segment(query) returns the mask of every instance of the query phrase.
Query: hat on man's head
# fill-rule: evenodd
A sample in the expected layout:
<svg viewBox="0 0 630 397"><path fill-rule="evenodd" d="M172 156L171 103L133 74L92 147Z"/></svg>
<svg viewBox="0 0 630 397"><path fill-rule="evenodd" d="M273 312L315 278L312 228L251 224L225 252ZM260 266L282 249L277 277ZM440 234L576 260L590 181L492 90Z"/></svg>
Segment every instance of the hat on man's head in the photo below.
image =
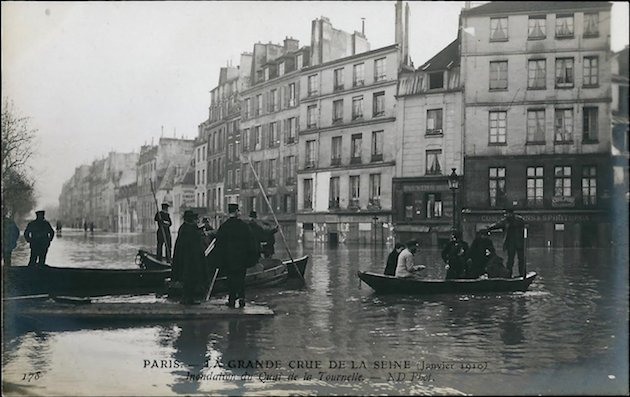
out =
<svg viewBox="0 0 630 397"><path fill-rule="evenodd" d="M203 217L202 220L204 222L209 222L209 218L207 217Z"/></svg>
<svg viewBox="0 0 630 397"><path fill-rule="evenodd" d="M36 216L37 215L40 214L44 215L45 213L45 211L43 210L37 210L39 211L35 211Z"/></svg>
<svg viewBox="0 0 630 397"><path fill-rule="evenodd" d="M414 246L418 246L418 241L413 239L408 241L405 244L407 248L410 248Z"/></svg>
<svg viewBox="0 0 630 397"><path fill-rule="evenodd" d="M233 214L231 213L236 213L238 210L239 209L238 204L233 203L229 203L231 204L228 204L228 213Z"/></svg>
<svg viewBox="0 0 630 397"><path fill-rule="evenodd" d="M190 210L186 210L183 216L184 220L193 220L197 218L199 216L194 211Z"/></svg>
<svg viewBox="0 0 630 397"><path fill-rule="evenodd" d="M256 211L252 211L249 213L249 217L252 218L257 218L257 213Z"/></svg>
<svg viewBox="0 0 630 397"><path fill-rule="evenodd" d="M169 204L165 202L161 204L162 208L167 207L168 209L169 205Z"/></svg>

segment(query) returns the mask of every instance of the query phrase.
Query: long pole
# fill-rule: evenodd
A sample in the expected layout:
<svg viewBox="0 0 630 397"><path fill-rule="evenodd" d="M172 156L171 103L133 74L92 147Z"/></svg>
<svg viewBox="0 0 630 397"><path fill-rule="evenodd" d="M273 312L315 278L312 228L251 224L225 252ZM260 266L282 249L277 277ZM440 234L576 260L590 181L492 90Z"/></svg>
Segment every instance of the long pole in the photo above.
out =
<svg viewBox="0 0 630 397"><path fill-rule="evenodd" d="M166 238L166 234L165 230L161 226L159 222L158 223L158 229L162 231L162 235L164 239L165 244L167 247L167 259L171 260L170 259L171 248L168 239ZM159 213L160 210L158 204L156 196L153 185L153 182L151 178L150 180L150 185L157 211ZM161 214L159 218L161 219Z"/></svg>
<svg viewBox="0 0 630 397"><path fill-rule="evenodd" d="M528 231L527 224L526 224L523 231L524 235L523 259L523 279L525 279L527 275L526 260L526 252L528 245Z"/></svg>
<svg viewBox="0 0 630 397"><path fill-rule="evenodd" d="M456 193L455 189L451 189L452 193L453 205L453 215L452 213L453 219L453 229L457 230L456 221L457 210L456 197Z"/></svg>
<svg viewBox="0 0 630 397"><path fill-rule="evenodd" d="M277 226L283 241L285 248L294 267L302 282L302 286L306 284L303 276L297 267L294 261L287 243L286 239L273 209L268 199L265 191L254 168L250 157L248 157L248 162L251 168L253 174L263 195L264 199L270 210Z"/></svg>

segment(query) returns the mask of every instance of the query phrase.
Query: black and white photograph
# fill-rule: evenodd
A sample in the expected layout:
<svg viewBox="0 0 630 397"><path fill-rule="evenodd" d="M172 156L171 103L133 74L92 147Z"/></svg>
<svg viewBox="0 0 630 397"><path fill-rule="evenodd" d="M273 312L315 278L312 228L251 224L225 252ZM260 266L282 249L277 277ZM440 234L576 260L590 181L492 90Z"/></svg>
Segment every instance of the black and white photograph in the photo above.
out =
<svg viewBox="0 0 630 397"><path fill-rule="evenodd" d="M391 1L1 1L2 396L37 396L498 395L629 395L629 69L629 2L594 1Z"/></svg>

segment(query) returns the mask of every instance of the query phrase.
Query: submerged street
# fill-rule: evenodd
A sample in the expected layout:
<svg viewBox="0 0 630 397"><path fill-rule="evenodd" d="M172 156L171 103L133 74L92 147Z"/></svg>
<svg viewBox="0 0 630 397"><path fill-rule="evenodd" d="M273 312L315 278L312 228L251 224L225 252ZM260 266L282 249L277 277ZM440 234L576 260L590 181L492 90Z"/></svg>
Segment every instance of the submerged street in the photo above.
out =
<svg viewBox="0 0 630 397"><path fill-rule="evenodd" d="M382 272L389 249L385 247L306 245L292 248L292 255L309 254L305 288L279 286L271 289L247 291L248 300L271 307L276 315L267 318L138 323L85 323L77 320L55 321L4 319L3 389L4 395L91 395L292 394L626 394L628 390L628 334L627 247L620 256L611 249L528 249L528 270L539 273L528 292L477 295L377 296L366 284L359 285L357 270ZM154 250L154 234L85 233L81 230L63 230L63 237L54 239L46 262L52 266L135 268L134 256L139 248ZM419 249L417 262L427 265L427 278L443 278L445 273L438 249ZM27 263L28 249L21 241L13 256L15 265ZM287 258L286 251L277 243L276 257ZM133 299L149 301L155 297L145 296Z"/></svg>

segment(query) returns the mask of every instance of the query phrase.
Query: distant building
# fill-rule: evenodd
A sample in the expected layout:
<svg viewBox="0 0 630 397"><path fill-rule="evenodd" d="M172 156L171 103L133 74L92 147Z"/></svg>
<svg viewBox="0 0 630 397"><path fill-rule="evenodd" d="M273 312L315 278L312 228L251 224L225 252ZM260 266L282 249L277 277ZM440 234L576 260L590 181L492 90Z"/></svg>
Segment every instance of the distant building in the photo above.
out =
<svg viewBox="0 0 630 397"><path fill-rule="evenodd" d="M463 133L462 128L463 90L460 81L460 41L459 37L414 71L400 73L398 84L396 116L397 128L395 147L396 176L393 180L393 194L392 213L397 241L405 241L415 237L423 245L437 245L439 240L448 240L453 223L454 208L460 208L454 205L447 179L453 167L461 177L463 173Z"/></svg>
<svg viewBox="0 0 630 397"><path fill-rule="evenodd" d="M463 203L463 228L468 239L472 238L474 230L500 219L502 208L511 207L524 217L528 225L529 245L563 246L607 244L610 240L610 221L607 210L611 203L611 126L610 3L606 2L492 2L475 8L463 10L461 14L461 78L464 83L464 145L465 151Z"/></svg>
<svg viewBox="0 0 630 397"><path fill-rule="evenodd" d="M158 229L154 220L155 213L161 208L161 204L166 202L173 208L173 199L172 192L176 177L182 171L187 169L193 159L194 140L161 137L157 145L145 145L141 147L140 153L137 165L137 191L139 226L141 231L146 232ZM172 217L174 211L170 210Z"/></svg>
<svg viewBox="0 0 630 397"><path fill-rule="evenodd" d="M183 222L183 214L188 209L194 209L199 215L203 215L202 208L197 208L195 193L195 165L189 163L176 166L173 182L172 189L170 193L172 198L172 207L170 211L172 222L171 230L176 233Z"/></svg>

